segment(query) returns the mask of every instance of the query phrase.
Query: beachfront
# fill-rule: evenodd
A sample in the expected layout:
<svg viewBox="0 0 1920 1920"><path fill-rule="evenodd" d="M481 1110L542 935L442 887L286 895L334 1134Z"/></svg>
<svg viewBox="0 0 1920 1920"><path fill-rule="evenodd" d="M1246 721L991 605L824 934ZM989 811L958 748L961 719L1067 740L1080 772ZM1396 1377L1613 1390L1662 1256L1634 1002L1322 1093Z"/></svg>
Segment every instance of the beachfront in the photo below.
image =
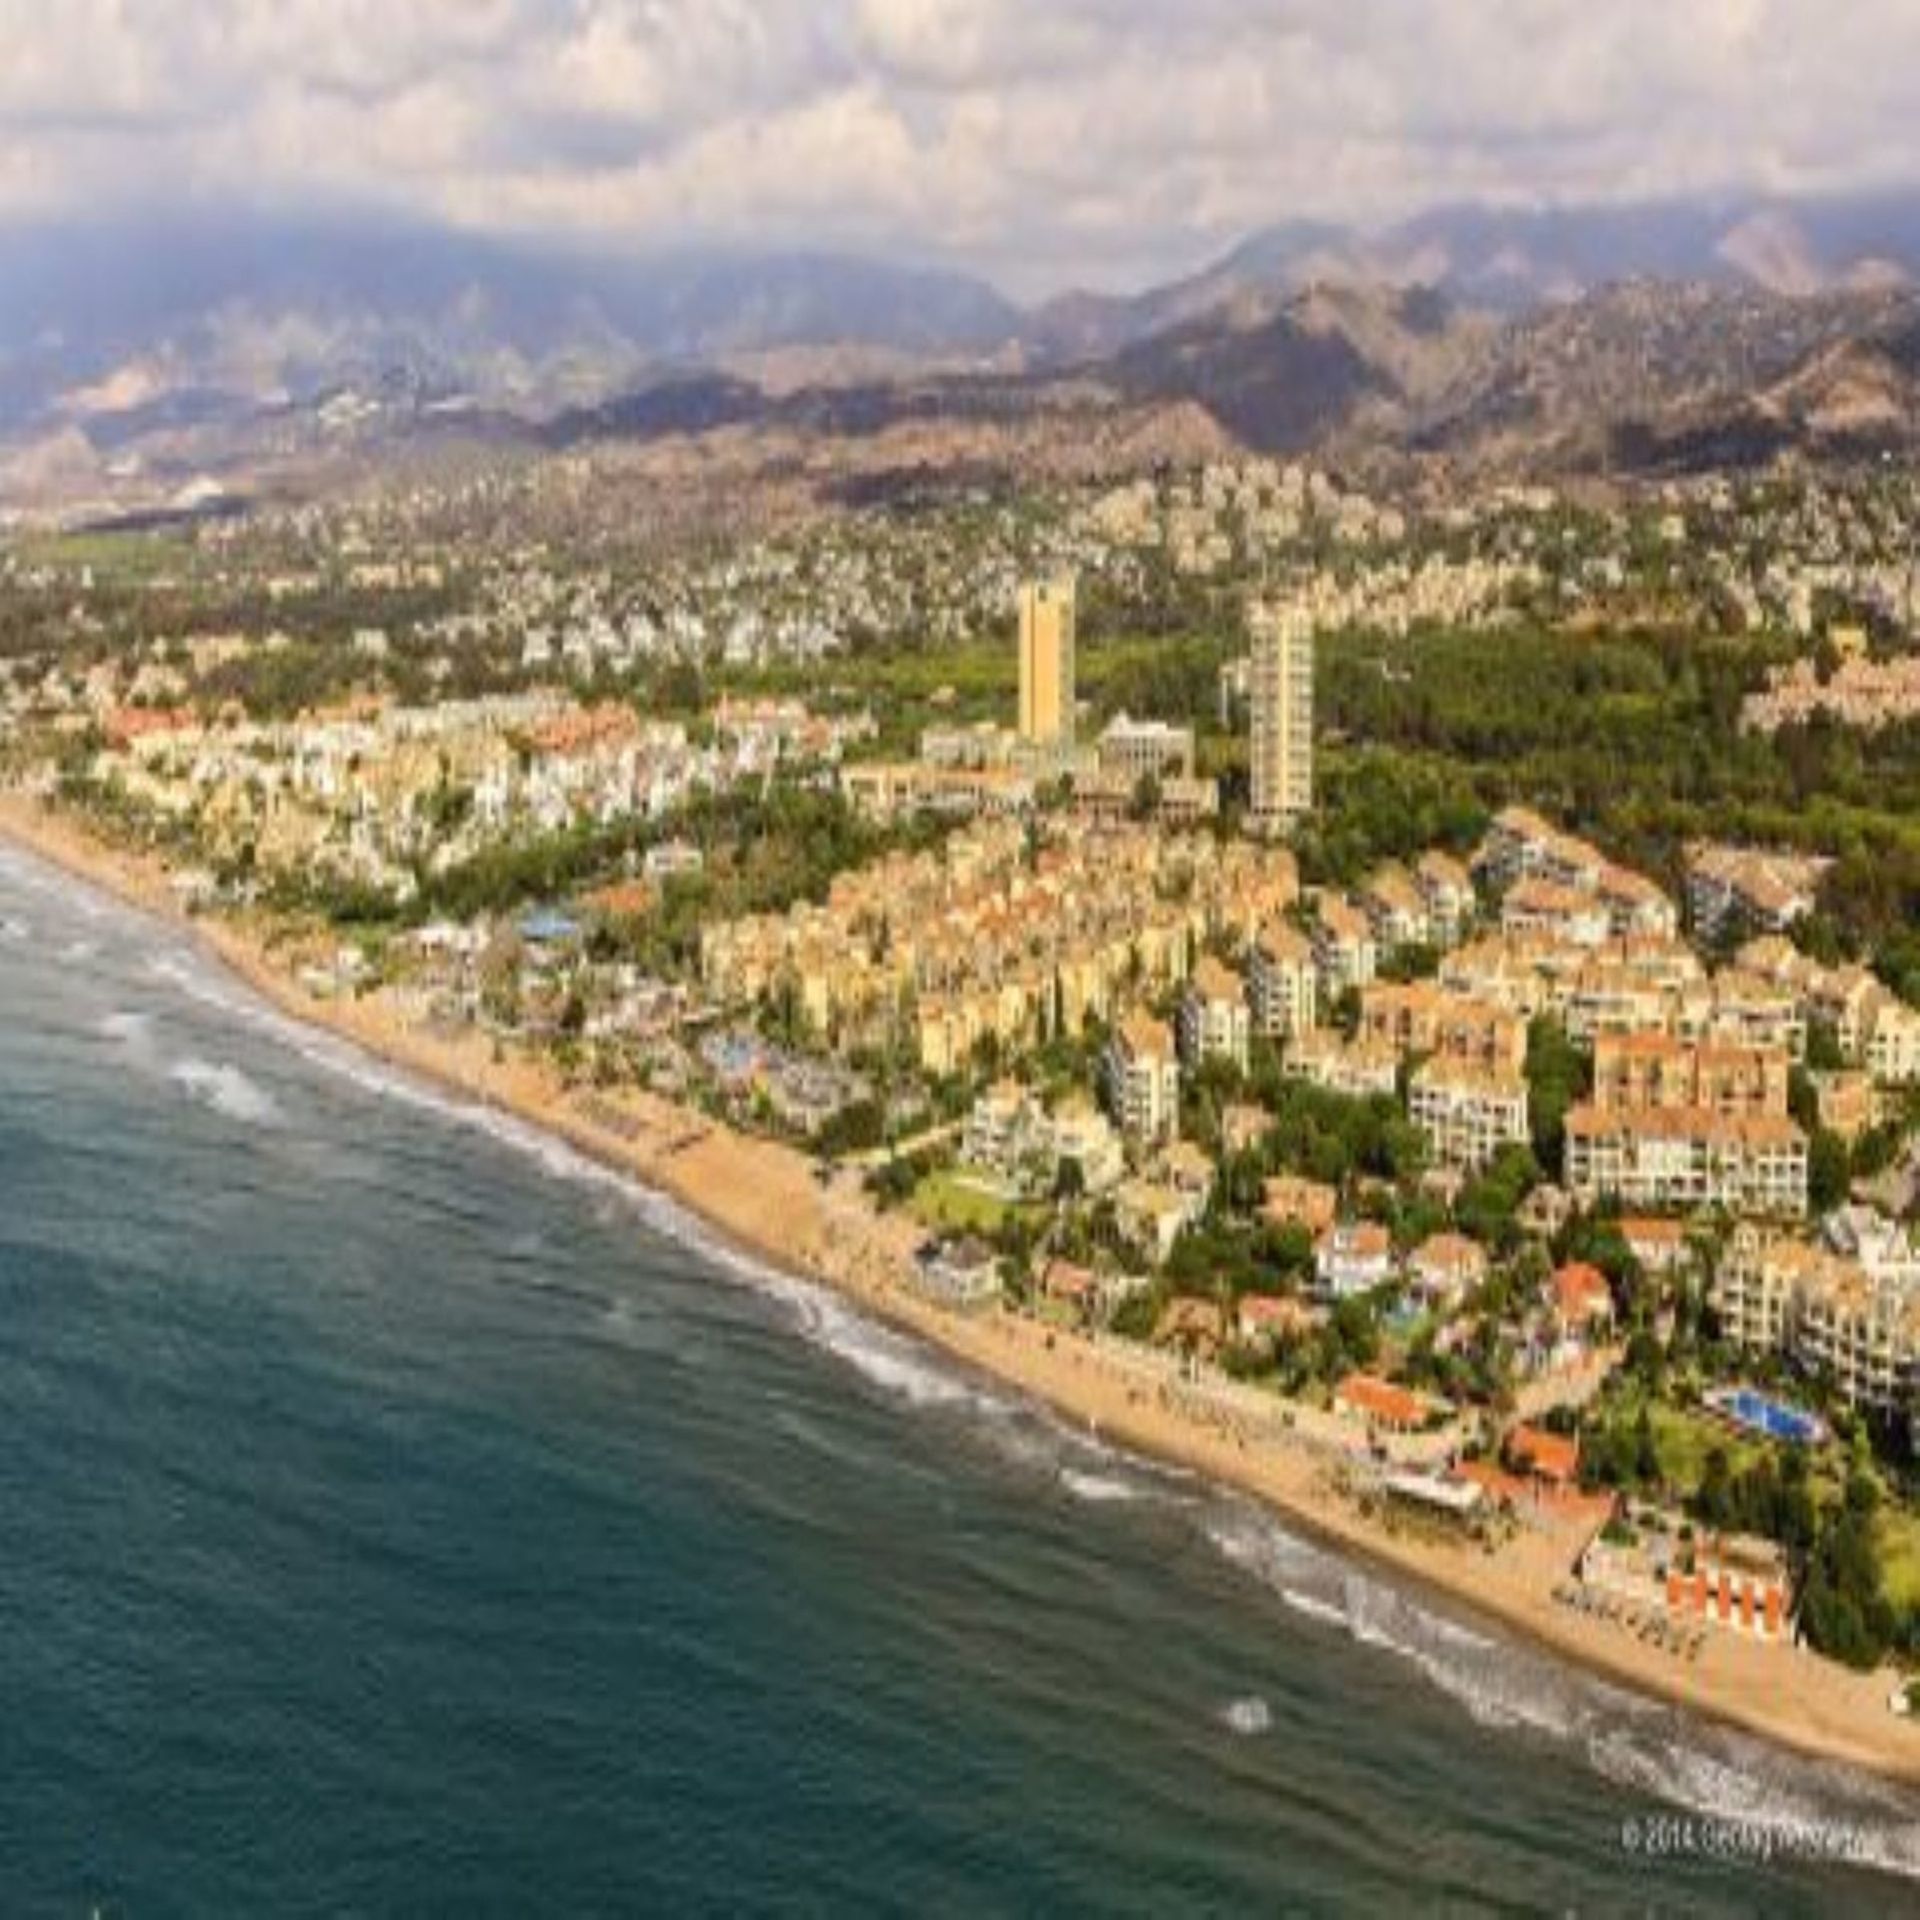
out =
<svg viewBox="0 0 1920 1920"><path fill-rule="evenodd" d="M877 1214L847 1179L822 1184L811 1158L638 1093L581 1097L548 1065L470 1034L455 1040L402 1021L380 997L315 1002L274 957L271 928L233 919L190 922L207 946L283 1012L342 1036L464 1096L512 1113L673 1197L764 1258L834 1286L863 1306L1113 1439L1238 1486L1342 1545L1411 1575L1626 1683L1742 1724L1798 1748L1920 1778L1920 1738L1886 1713L1883 1681L1723 1635L1709 1637L1696 1663L1683 1663L1609 1620L1573 1611L1553 1599L1592 1527L1591 1517L1526 1527L1497 1550L1366 1514L1343 1484L1341 1449L1309 1419L1282 1424L1283 1402L1184 1377L1174 1362L1004 1312L967 1316L940 1311L908 1284L919 1233L901 1218ZM166 873L113 852L27 802L0 806L0 832L147 909L181 919Z"/></svg>

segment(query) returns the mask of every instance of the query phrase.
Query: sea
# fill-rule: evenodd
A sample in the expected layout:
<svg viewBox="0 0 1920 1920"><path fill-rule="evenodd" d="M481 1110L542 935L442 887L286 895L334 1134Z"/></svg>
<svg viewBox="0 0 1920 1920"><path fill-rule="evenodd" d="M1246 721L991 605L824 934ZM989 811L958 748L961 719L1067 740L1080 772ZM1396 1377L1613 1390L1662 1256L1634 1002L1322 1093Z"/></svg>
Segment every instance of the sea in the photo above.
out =
<svg viewBox="0 0 1920 1920"><path fill-rule="evenodd" d="M16 853L0 850L0 1915L1639 1913L1814 1915L1920 1911L1920 1798L1845 1768L1806 1761L1575 1671L1481 1620L1335 1554L1237 1496L1122 1452L716 1240L674 1207L508 1119L459 1104L269 1010L184 936Z"/></svg>

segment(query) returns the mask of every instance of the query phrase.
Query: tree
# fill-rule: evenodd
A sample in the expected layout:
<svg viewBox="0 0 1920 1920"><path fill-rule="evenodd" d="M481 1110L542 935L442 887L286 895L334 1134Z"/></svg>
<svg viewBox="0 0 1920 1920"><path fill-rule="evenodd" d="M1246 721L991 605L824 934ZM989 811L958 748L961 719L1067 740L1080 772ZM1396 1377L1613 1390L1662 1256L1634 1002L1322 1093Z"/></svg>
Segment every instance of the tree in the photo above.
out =
<svg viewBox="0 0 1920 1920"><path fill-rule="evenodd" d="M1821 1127L1812 1134L1809 1148L1808 1177L1809 1202L1814 1212L1824 1214L1843 1204L1848 1196L1852 1163L1846 1143L1833 1131Z"/></svg>
<svg viewBox="0 0 1920 1920"><path fill-rule="evenodd" d="M1564 1119L1569 1108L1584 1096L1590 1085L1588 1062L1558 1021L1545 1016L1535 1019L1529 1026L1526 1069L1529 1092L1529 1111L1535 1157L1542 1168L1553 1169L1561 1166L1564 1152Z"/></svg>

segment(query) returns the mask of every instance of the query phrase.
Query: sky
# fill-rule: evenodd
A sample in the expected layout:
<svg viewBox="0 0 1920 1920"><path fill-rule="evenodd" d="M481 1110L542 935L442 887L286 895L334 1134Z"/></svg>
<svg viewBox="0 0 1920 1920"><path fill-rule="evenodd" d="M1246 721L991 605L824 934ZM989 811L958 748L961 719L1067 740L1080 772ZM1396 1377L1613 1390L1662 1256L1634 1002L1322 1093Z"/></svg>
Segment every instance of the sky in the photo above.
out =
<svg viewBox="0 0 1920 1920"><path fill-rule="evenodd" d="M901 255L979 270L1023 297L1076 284L1123 289L1202 262L1260 225L1302 217L1375 225L1438 203L1586 203L1737 189L1784 195L1920 184L1920 0L0 0L0 223L149 213L156 204L294 212L367 208L497 233L569 237L594 246L805 246Z"/></svg>

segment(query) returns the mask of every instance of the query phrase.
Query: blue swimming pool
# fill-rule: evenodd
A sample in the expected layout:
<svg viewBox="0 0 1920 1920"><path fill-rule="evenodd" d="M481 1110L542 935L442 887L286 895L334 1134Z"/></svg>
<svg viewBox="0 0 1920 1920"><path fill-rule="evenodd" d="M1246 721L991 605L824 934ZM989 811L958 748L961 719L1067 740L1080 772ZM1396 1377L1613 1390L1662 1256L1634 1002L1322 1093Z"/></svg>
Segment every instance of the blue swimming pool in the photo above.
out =
<svg viewBox="0 0 1920 1920"><path fill-rule="evenodd" d="M1826 1424L1815 1414L1774 1399L1750 1387L1712 1391L1705 1397L1709 1407L1732 1423L1772 1439L1808 1446L1822 1442L1827 1436Z"/></svg>

